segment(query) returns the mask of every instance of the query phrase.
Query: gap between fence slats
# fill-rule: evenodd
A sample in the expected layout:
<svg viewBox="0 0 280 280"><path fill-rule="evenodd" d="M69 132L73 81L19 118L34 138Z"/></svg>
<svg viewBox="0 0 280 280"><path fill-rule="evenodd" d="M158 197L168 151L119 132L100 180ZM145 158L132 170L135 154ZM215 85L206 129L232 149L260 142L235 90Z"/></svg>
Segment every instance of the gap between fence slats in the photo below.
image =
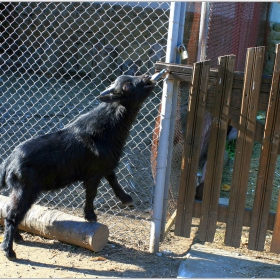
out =
<svg viewBox="0 0 280 280"><path fill-rule="evenodd" d="M228 115L230 104L234 70L235 64L235 55L219 57L218 73L217 78L218 81L215 87L214 104L210 138L207 159L206 175L205 179L200 222L199 231L199 239L202 241L212 242L214 238L218 213L218 207L220 192L220 187L222 179L224 156L227 132L228 124Z"/></svg>
<svg viewBox="0 0 280 280"><path fill-rule="evenodd" d="M209 77L210 67L210 60L207 61L195 63L193 68L192 83L189 100L188 115L187 113L186 135L184 143L182 160L180 184L177 207L177 215L175 225L175 235L189 237L191 228L192 216L195 194L196 185L197 185L196 177L199 161L200 147L205 110L207 94L207 85Z"/></svg>
<svg viewBox="0 0 280 280"><path fill-rule="evenodd" d="M280 98L279 86L280 80L280 55L279 48L279 43L276 47L276 55L273 75L268 108L266 118L266 120L260 158L258 174L256 184L256 188L252 212L252 216L249 235L248 249L263 251L266 235L268 217L273 186L273 182L277 159L278 154L277 153L279 144L280 126L280 104L279 106Z"/></svg>
<svg viewBox="0 0 280 280"><path fill-rule="evenodd" d="M249 48L247 51L244 78L244 84L242 96L242 101L239 124L240 125L236 142L236 147L231 187L231 193L229 203L228 216L225 237L225 244L229 246L239 247L242 231L244 210L246 201L247 186L249 177L250 163L253 148L256 123L256 119L258 108L258 104L262 73L265 49L264 47L258 47L256 48Z"/></svg>

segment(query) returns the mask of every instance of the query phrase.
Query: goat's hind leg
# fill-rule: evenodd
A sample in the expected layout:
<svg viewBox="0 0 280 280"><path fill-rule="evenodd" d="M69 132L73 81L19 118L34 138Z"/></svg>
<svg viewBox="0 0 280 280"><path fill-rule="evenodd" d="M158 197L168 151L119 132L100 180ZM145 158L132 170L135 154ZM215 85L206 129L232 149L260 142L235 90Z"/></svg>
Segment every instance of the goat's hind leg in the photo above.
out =
<svg viewBox="0 0 280 280"><path fill-rule="evenodd" d="M94 207L93 202L97 194L97 189L101 178L97 176L94 176L88 180L83 182L86 194L86 199L84 209L84 215L85 219L91 222L97 221L97 217L94 211Z"/></svg>
<svg viewBox="0 0 280 280"><path fill-rule="evenodd" d="M12 219L8 218L9 214L5 219L5 225L4 236L3 241L0 248L4 251L5 255L9 260L13 260L16 259L16 255L14 251L13 250L13 244L15 224Z"/></svg>
<svg viewBox="0 0 280 280"><path fill-rule="evenodd" d="M14 242L18 244L18 243L22 243L24 241L23 238L19 232L18 227L15 231L14 238Z"/></svg>
<svg viewBox="0 0 280 280"><path fill-rule="evenodd" d="M112 173L106 176L105 177L107 181L108 181L112 188L116 196L122 203L123 204L129 206L133 205L133 201L132 197L125 192L122 188L120 184L118 183L116 175L113 171Z"/></svg>
<svg viewBox="0 0 280 280"><path fill-rule="evenodd" d="M18 225L23 219L25 215L35 201L37 196L34 192L28 192L20 187L12 191L10 198L10 203L8 207L7 217L5 219L5 223L4 238L0 248L4 251L6 257L10 260L16 260L16 255L13 249L13 243L14 239L22 239L18 232Z"/></svg>

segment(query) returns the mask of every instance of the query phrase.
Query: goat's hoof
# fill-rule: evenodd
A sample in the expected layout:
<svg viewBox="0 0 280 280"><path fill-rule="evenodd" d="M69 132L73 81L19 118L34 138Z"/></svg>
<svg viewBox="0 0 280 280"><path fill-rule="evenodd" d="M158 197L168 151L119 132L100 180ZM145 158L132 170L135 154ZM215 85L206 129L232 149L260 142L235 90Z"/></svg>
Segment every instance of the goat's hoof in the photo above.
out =
<svg viewBox="0 0 280 280"><path fill-rule="evenodd" d="M13 251L9 251L11 252L5 252L5 256L9 259L7 260L13 261L17 259L16 257L16 253Z"/></svg>
<svg viewBox="0 0 280 280"><path fill-rule="evenodd" d="M0 247L2 251L3 249L4 253L4 254L7 258L7 259L11 261L16 260L16 254L13 250L9 250L5 248L4 249L3 243Z"/></svg>
<svg viewBox="0 0 280 280"><path fill-rule="evenodd" d="M97 217L95 213L93 212L89 213L86 213L85 215L85 219L90 222L96 222L97 221Z"/></svg>
<svg viewBox="0 0 280 280"><path fill-rule="evenodd" d="M127 194L126 193L123 197L119 198L123 205L129 206L133 206L133 200L131 196Z"/></svg>
<svg viewBox="0 0 280 280"><path fill-rule="evenodd" d="M17 232L14 237L14 242L16 243L20 243L24 242L24 240L22 236L20 236L22 235Z"/></svg>

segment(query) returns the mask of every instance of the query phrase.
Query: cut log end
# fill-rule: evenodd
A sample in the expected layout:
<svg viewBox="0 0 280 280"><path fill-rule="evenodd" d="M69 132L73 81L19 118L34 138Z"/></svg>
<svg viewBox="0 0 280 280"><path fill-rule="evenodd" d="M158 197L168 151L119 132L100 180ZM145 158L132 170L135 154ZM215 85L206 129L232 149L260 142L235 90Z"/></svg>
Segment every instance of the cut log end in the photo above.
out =
<svg viewBox="0 0 280 280"><path fill-rule="evenodd" d="M92 248L92 250L96 252L100 252L105 246L108 240L109 232L109 230L107 226L99 223L96 223L97 228L95 232L90 238L89 244Z"/></svg>

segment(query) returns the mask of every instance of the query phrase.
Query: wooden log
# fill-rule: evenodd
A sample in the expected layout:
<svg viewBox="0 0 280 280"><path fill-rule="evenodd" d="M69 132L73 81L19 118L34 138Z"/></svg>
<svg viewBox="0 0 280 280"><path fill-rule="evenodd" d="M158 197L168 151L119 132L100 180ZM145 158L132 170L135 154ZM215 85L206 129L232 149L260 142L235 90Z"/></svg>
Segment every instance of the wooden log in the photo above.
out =
<svg viewBox="0 0 280 280"><path fill-rule="evenodd" d="M218 74L218 82L215 87L213 118L212 124L207 158L206 175L204 183L204 187L199 232L199 240L204 241L213 242L216 229L216 225L218 214L218 207L223 168L224 164L224 154L227 134L228 122L228 115L230 103L235 62L235 56L233 55L227 56L219 57Z"/></svg>
<svg viewBox="0 0 280 280"><path fill-rule="evenodd" d="M275 253L280 254L280 191L279 189L278 196L278 200L276 214L274 226L272 239L271 243L270 252L271 252Z"/></svg>
<svg viewBox="0 0 280 280"><path fill-rule="evenodd" d="M269 101L269 104L267 112L264 134L261 151L254 201L252 212L252 218L250 227L248 249L263 251L266 235L267 224L270 207L273 185L273 181L277 162L280 130L280 87L279 89L280 81L280 44L276 44L276 55Z"/></svg>
<svg viewBox="0 0 280 280"><path fill-rule="evenodd" d="M232 178L230 201L229 202L228 217L225 238L225 245L230 246L239 247L241 238L246 197L247 187L249 177L250 163L253 149L255 128L256 126L256 119L258 108L258 104L261 82L263 64L265 49L264 47L259 47L255 48L248 48L247 52L244 79L244 85L242 99L241 112L239 122L240 125L236 142L236 148Z"/></svg>
<svg viewBox="0 0 280 280"><path fill-rule="evenodd" d="M175 235L186 237L190 237L193 207L195 195L197 172L199 161L200 147L202 132L205 110L205 106L207 94L207 89L210 67L210 60L196 63L195 62L192 79L192 85L190 93L187 123L186 128L186 138L184 142L182 161L181 169L180 184L177 207L177 214L175 226Z"/></svg>
<svg viewBox="0 0 280 280"><path fill-rule="evenodd" d="M88 222L81 218L70 215L57 210L50 210L46 207L37 205L33 205L26 215L24 219L19 225L19 229L39 235L51 239L55 239L78 246L97 252L101 251L108 241L109 231L107 226L96 222ZM0 223L4 225L4 219L7 214L7 207L10 200L8 197L0 195Z"/></svg>

